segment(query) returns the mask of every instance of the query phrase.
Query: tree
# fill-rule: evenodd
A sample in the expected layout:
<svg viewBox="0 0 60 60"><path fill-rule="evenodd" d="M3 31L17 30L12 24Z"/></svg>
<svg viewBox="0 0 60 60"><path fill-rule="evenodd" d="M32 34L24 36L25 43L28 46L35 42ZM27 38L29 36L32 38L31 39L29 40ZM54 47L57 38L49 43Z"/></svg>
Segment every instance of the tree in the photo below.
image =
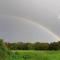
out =
<svg viewBox="0 0 60 60"><path fill-rule="evenodd" d="M24 43L22 42L18 42L17 45L17 50L23 50L24 48Z"/></svg>
<svg viewBox="0 0 60 60"><path fill-rule="evenodd" d="M35 50L48 50L49 46L49 44L47 43L42 43L36 42L34 46L35 48Z"/></svg>
<svg viewBox="0 0 60 60"><path fill-rule="evenodd" d="M49 50L58 50L58 43L56 42L52 42L54 43L50 43L49 48Z"/></svg>

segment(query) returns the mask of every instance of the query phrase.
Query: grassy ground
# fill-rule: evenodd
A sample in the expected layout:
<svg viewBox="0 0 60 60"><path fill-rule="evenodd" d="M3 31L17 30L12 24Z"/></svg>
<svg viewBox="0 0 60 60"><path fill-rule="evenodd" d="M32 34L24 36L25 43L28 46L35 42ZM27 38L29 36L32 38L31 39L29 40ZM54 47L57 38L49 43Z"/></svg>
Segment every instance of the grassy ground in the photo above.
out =
<svg viewBox="0 0 60 60"><path fill-rule="evenodd" d="M11 51L13 52L9 51L11 52L7 51L6 52L3 48L2 51L0 48L0 60L60 60L60 51L40 51L28 50L22 50L18 51L20 50L16 51Z"/></svg>
<svg viewBox="0 0 60 60"><path fill-rule="evenodd" d="M22 51L14 51L15 53L15 57L14 55L15 60L60 60L60 51L26 51L20 50Z"/></svg>

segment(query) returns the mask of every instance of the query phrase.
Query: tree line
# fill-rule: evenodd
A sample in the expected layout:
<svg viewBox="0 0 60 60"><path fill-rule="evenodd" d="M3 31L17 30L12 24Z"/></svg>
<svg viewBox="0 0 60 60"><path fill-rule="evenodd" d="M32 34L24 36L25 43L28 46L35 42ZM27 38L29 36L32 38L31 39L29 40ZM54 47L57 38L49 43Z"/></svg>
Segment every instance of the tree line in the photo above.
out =
<svg viewBox="0 0 60 60"><path fill-rule="evenodd" d="M3 39L0 39L0 46L2 45L2 46L6 46L6 48L8 48L10 50L60 50L60 41L56 42L48 43L42 43L38 42L34 43L26 43L22 42L12 43L3 42ZM1 48L3 47L0 47Z"/></svg>
<svg viewBox="0 0 60 60"><path fill-rule="evenodd" d="M9 43L5 42L5 46L6 45L8 49L13 50L60 50L60 41L56 42L48 43L42 43L38 42L34 43L25 43L21 42L15 43Z"/></svg>

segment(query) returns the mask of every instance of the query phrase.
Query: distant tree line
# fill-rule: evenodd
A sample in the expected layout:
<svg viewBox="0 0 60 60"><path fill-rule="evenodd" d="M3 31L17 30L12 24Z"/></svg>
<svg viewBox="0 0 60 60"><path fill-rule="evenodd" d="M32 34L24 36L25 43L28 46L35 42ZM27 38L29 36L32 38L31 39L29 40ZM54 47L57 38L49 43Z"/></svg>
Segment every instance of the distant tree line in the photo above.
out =
<svg viewBox="0 0 60 60"><path fill-rule="evenodd" d="M13 50L60 50L60 41L56 42L48 43L42 43L38 42L34 43L25 43L21 42L17 43L5 43L5 45L6 45L8 49Z"/></svg>
<svg viewBox="0 0 60 60"><path fill-rule="evenodd" d="M3 42L3 39L0 39L0 48L2 48L1 45L3 46L7 46L5 47L11 50L60 50L60 41L56 42L48 43L42 43L38 42L34 43L25 43L21 42L15 43L11 43Z"/></svg>

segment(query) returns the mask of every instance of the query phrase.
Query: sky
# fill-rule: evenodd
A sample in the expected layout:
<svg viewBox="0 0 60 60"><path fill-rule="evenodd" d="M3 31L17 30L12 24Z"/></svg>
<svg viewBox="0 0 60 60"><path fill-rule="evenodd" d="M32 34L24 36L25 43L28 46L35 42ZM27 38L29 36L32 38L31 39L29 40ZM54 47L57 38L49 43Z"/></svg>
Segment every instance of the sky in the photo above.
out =
<svg viewBox="0 0 60 60"><path fill-rule="evenodd" d="M21 41L26 42L37 42L35 41L44 42L49 42L58 41L60 38L60 0L0 0L0 38L2 38L5 40L3 41L12 42L17 42Z"/></svg>

